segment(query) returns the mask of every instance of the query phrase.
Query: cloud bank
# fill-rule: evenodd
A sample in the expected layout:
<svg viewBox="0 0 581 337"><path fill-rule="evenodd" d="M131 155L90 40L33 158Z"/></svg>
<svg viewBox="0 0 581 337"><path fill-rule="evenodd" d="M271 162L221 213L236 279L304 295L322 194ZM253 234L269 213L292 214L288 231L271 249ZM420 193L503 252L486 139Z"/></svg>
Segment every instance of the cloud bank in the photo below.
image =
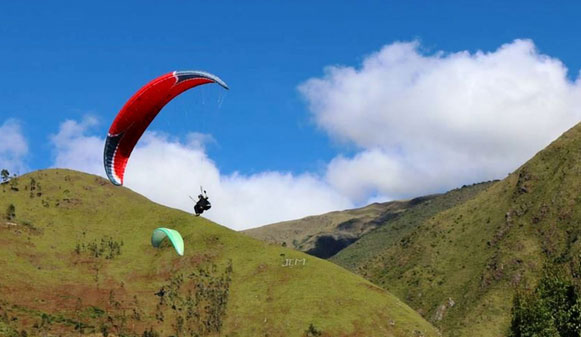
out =
<svg viewBox="0 0 581 337"><path fill-rule="evenodd" d="M103 175L103 152L104 140L98 137L87 135L91 128L98 124L97 119L88 115L80 122L69 120L61 123L58 134L54 134L49 137L55 152L54 167L69 168L85 172Z"/></svg>
<svg viewBox="0 0 581 337"><path fill-rule="evenodd" d="M516 40L492 52L422 53L418 42L398 42L385 46L378 52L367 56L360 67L331 66L326 69L323 77L309 79L298 88L305 98L316 124L336 140L356 145L360 151L350 158L339 156L329 164L326 180L342 194L355 201L364 200L371 192L390 198L399 198L438 191L467 183L503 177L579 121L581 94L579 83L567 80L567 69L559 60L539 53L530 40Z"/></svg>
<svg viewBox="0 0 581 337"><path fill-rule="evenodd" d="M210 219L234 229L242 229L364 204L368 202L412 197L447 190L465 184L504 177L576 123L581 115L581 91L579 81L572 82L567 77L567 69L560 61L538 52L530 40L516 40L491 52L423 53L418 42L393 43L366 57L360 67L329 66L322 77L309 79L299 86L315 123L333 139L357 147L357 153L349 156L340 153L328 163L323 174L268 171L251 175L221 173L219 167L207 156L204 145L215 140L209 135L193 133L182 141L154 131L147 132L140 141L128 163L125 185L159 203L192 212L193 206L187 195L197 196L200 184L208 190L214 207L206 214ZM51 139L55 152L55 166L71 168L105 176L102 164L103 139L91 135L95 120L88 118L82 121L66 121ZM26 147L14 146L10 153L26 154ZM6 151L0 148L0 156Z"/></svg>
<svg viewBox="0 0 581 337"><path fill-rule="evenodd" d="M28 170L28 169L25 163L25 159L29 151L28 143L22 133L20 123L14 119L7 119L0 127L0 169L6 169L11 173L22 173Z"/></svg>

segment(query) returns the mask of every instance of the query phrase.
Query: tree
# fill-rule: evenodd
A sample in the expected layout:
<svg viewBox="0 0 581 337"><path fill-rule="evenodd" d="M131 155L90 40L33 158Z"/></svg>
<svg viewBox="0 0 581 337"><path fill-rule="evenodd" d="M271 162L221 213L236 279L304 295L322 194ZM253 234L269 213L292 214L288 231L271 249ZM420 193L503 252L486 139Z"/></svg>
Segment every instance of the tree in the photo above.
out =
<svg viewBox="0 0 581 337"><path fill-rule="evenodd" d="M551 314L551 309L546 307L544 302L534 294L517 294L513 303L511 327L510 326L509 337L560 337L559 333L555 325L555 321Z"/></svg>
<svg viewBox="0 0 581 337"><path fill-rule="evenodd" d="M30 198L33 198L35 193L34 192L36 189L37 184L35 179L34 178L30 178Z"/></svg>
<svg viewBox="0 0 581 337"><path fill-rule="evenodd" d="M4 193L5 191L7 181L8 182L10 175L9 171L6 169L2 169L0 173L0 174L2 181L2 186Z"/></svg>
<svg viewBox="0 0 581 337"><path fill-rule="evenodd" d="M310 337L322 336L322 331L318 330L312 323L311 322L308 328L304 333L303 336Z"/></svg>
<svg viewBox="0 0 581 337"><path fill-rule="evenodd" d="M8 181L10 181L10 186L12 191L19 191L18 184L17 174L13 174L12 178Z"/></svg>
<svg viewBox="0 0 581 337"><path fill-rule="evenodd" d="M511 327L509 333L509 337L557 337L561 336L572 337L581 337L581 297L571 278L557 271L546 271L536 288L530 293L519 292L515 297L513 303Z"/></svg>
<svg viewBox="0 0 581 337"><path fill-rule="evenodd" d="M15 206L12 204L10 204L7 209L6 215L6 219L10 221L11 220L13 220L16 216L15 210Z"/></svg>
<svg viewBox="0 0 581 337"><path fill-rule="evenodd" d="M9 180L10 174L8 170L7 169L3 169L0 171L0 175L3 183L7 182Z"/></svg>

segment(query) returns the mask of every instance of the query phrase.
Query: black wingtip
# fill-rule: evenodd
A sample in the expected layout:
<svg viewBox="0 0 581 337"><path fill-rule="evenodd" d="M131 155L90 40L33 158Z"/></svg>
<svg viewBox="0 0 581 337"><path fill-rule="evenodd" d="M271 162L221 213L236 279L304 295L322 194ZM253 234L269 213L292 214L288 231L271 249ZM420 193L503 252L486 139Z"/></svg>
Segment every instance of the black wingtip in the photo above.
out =
<svg viewBox="0 0 581 337"><path fill-rule="evenodd" d="M175 71L174 74L177 78L178 83L189 79L198 78L205 78L211 80L216 83L223 87L224 89L229 90L228 85L221 79L217 76L207 72L201 71Z"/></svg>

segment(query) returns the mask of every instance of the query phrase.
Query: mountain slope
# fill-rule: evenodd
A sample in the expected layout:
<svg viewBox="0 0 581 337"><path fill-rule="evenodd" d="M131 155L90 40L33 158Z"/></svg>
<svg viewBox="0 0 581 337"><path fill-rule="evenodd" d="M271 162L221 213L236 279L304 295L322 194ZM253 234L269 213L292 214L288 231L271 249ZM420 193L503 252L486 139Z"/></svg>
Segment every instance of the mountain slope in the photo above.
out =
<svg viewBox="0 0 581 337"><path fill-rule="evenodd" d="M342 261L373 282L394 293L442 329L445 336L501 336L507 334L513 297L517 289L529 289L536 284L545 266L565 268L574 278L581 276L581 195L581 124L568 131L505 179L496 183L472 199L423 221L412 231L376 250L373 255L350 264L349 259L342 259L341 254L350 252L348 248L336 257L336 261ZM362 238L360 245L366 244Z"/></svg>
<svg viewBox="0 0 581 337"><path fill-rule="evenodd" d="M83 334L159 336L304 336L310 335L333 336L437 336L437 331L414 311L392 295L335 265L302 253L258 241L187 213L158 205L127 189L113 186L102 178L68 170L44 170L25 175L0 186L0 295L0 335L73 335ZM185 242L185 255L180 258L171 247L152 248L150 241L152 230L158 227L174 228L181 233Z"/></svg>
<svg viewBox="0 0 581 337"><path fill-rule="evenodd" d="M493 182L486 182L456 189L443 194L437 194L419 197L410 200L381 203L375 203L359 209L332 212L320 215L311 216L296 220L282 222L243 231L243 232L255 238L273 243L285 244L296 249L321 258L330 258L335 262L351 269L351 265L356 265L357 261L373 255L385 246L386 242L404 234L415 228L415 225L441 211L450 208L471 198L489 186Z"/></svg>
<svg viewBox="0 0 581 337"><path fill-rule="evenodd" d="M486 190L496 182L490 181L461 187L436 196L432 198L427 202L419 203L401 213L396 217L384 222L376 229L364 235L354 244L347 247L331 258L331 261L355 272L358 272L358 267L365 264L370 259L374 257L386 248L403 240L421 224L428 219L439 213L461 204L473 198L481 192Z"/></svg>
<svg viewBox="0 0 581 337"><path fill-rule="evenodd" d="M354 242L364 235L390 219L394 218L409 208L433 198L435 196L428 196L406 201L397 201L382 203L375 203L362 208L342 211L335 211L320 215L306 217L301 219L276 223L242 231L252 237L271 243L283 244L322 258L329 258Z"/></svg>

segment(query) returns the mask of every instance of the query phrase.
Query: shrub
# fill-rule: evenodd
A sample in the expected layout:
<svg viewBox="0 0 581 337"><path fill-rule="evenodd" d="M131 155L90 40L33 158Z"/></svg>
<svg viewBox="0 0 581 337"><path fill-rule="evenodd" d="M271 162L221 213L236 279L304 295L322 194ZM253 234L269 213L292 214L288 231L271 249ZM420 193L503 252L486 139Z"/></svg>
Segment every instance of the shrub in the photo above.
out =
<svg viewBox="0 0 581 337"><path fill-rule="evenodd" d="M12 204L10 204L7 209L6 214L6 219L10 221L11 220L15 219L16 215L16 209L14 205Z"/></svg>
<svg viewBox="0 0 581 337"><path fill-rule="evenodd" d="M581 336L581 299L579 289L574 286L572 280L555 272L546 272L533 292L529 293L518 292L513 301L512 317L509 335L510 337L555 336L565 336L576 337Z"/></svg>

